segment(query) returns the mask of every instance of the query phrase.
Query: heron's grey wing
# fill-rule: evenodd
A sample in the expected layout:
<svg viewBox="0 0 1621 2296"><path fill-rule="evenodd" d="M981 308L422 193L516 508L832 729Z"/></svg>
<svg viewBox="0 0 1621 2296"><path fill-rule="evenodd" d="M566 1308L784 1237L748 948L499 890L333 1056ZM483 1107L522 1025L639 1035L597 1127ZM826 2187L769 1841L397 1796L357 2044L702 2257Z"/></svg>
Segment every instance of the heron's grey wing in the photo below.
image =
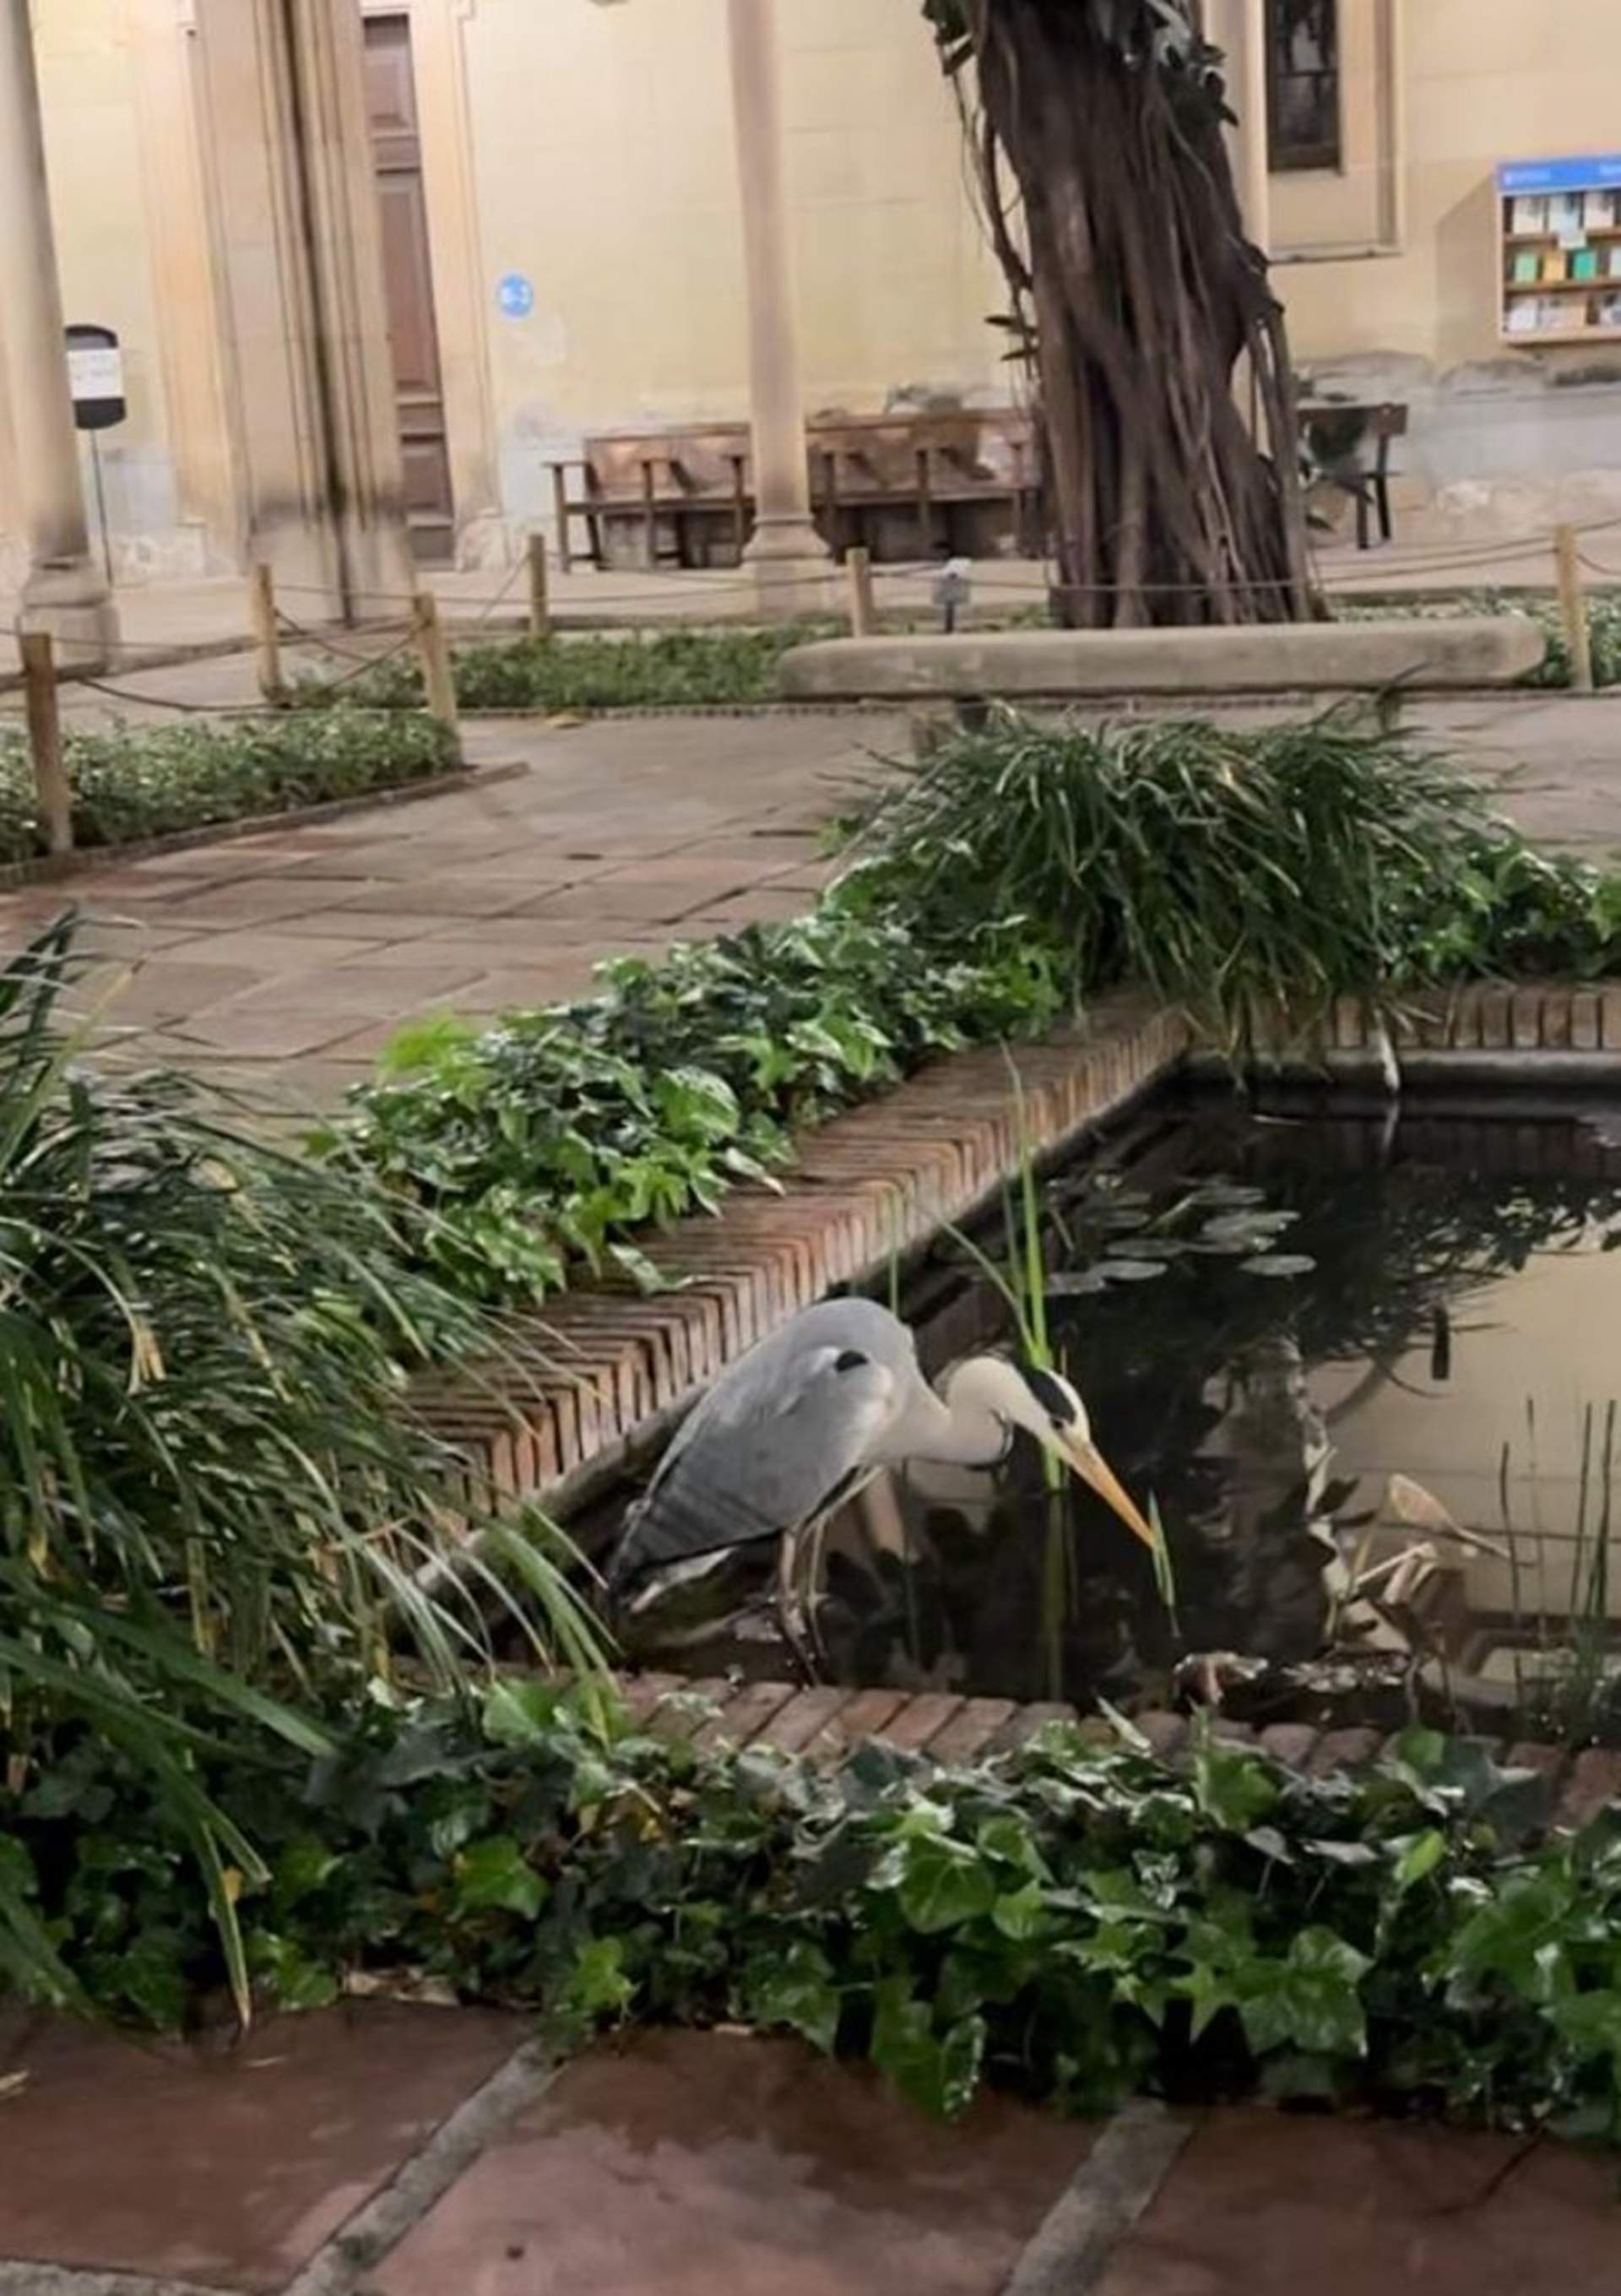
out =
<svg viewBox="0 0 1621 2296"><path fill-rule="evenodd" d="M757 1365L746 1360L716 1387L686 1423L642 1501L632 1513L610 1574L617 1582L635 1572L784 1532L823 1513L871 1463L872 1447L896 1409L898 1374L855 1349L812 1343L784 1357L774 1349Z"/></svg>

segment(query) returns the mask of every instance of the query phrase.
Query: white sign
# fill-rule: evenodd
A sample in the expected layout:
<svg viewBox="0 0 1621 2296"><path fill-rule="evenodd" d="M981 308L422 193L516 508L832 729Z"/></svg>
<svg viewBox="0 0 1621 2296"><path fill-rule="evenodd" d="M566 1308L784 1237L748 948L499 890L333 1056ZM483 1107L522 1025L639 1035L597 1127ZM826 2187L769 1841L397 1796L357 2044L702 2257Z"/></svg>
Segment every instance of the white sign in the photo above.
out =
<svg viewBox="0 0 1621 2296"><path fill-rule="evenodd" d="M124 395L122 353L117 347L91 346L72 348L67 352L71 396L75 403L123 398Z"/></svg>

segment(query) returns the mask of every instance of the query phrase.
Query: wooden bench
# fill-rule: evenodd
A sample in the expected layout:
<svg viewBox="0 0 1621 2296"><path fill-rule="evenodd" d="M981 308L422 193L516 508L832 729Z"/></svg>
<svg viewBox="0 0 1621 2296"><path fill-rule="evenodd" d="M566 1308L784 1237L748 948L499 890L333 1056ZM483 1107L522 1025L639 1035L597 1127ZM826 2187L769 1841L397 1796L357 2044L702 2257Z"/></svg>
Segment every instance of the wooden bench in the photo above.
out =
<svg viewBox="0 0 1621 2296"><path fill-rule="evenodd" d="M807 427L810 496L819 528L837 555L858 541L880 556L900 554L877 547L888 519L891 534L897 516L921 558L953 554L962 540L965 514L987 507L1005 512L1011 538L1021 555L1036 554L1041 545L1041 496L1032 424L1011 412L949 412L815 419ZM735 562L746 542L754 507L749 435L745 424L605 434L587 438L581 458L550 463L559 562L566 572L581 554L600 569L607 565L611 529L635 529L644 565L708 566L717 545ZM587 548L577 553L574 539L583 521Z"/></svg>
<svg viewBox="0 0 1621 2296"><path fill-rule="evenodd" d="M1362 403L1325 399L1299 405L1299 427L1309 449L1317 475L1355 500L1358 548L1370 548L1370 511L1377 514L1381 541L1389 542L1394 535L1388 489L1390 440L1407 435L1409 410L1405 405L1391 402Z"/></svg>
<svg viewBox="0 0 1621 2296"><path fill-rule="evenodd" d="M585 521L589 561L600 570L608 563L607 531L610 524L633 525L640 530L644 562L651 568L672 559L683 568L708 564L709 542L719 535L741 555L753 509L749 479L749 439L747 426L739 423L698 430L620 433L586 439L580 460L550 464L560 566L566 573L575 562L575 521ZM570 474L582 473L582 492L570 493Z"/></svg>
<svg viewBox="0 0 1621 2296"><path fill-rule="evenodd" d="M1029 556L1039 548L1039 496L1033 430L1027 418L1014 413L954 412L823 419L809 425L813 498L829 545L839 553L852 541L872 546L878 513L892 511L911 518L918 558L957 554L962 511L987 505L1006 510L1018 554Z"/></svg>

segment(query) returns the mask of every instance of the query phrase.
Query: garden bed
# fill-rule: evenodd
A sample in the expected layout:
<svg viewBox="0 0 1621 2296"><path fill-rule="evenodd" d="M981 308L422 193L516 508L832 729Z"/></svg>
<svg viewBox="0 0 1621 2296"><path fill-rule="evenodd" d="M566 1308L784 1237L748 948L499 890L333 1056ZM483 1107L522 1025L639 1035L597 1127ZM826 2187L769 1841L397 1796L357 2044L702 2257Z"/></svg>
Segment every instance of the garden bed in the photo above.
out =
<svg viewBox="0 0 1621 2296"><path fill-rule="evenodd" d="M49 857L27 744L20 735L0 732L0 883L58 875L81 860L116 852L151 851L273 825L459 783L464 773L450 731L429 717L345 706L321 718L263 714L162 727L121 726L110 731L68 730L64 737L65 767L73 798L74 854Z"/></svg>

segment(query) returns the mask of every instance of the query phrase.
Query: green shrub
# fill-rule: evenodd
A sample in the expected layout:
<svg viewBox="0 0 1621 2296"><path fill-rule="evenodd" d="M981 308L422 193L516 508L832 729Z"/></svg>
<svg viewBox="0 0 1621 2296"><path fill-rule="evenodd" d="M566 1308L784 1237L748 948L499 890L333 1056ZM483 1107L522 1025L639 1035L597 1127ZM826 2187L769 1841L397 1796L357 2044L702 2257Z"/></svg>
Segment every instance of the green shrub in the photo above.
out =
<svg viewBox="0 0 1621 2296"><path fill-rule="evenodd" d="M0 970L0 1770L54 1807L87 1734L117 1748L201 1866L223 1935L234 1931L227 1873L258 1874L258 1853L198 1782L222 1731L257 1766L328 1750L388 1670L390 1635L403 1631L413 1654L406 1672L450 1690L476 1676L486 1645L471 1600L427 1595L418 1572L457 1547L466 1513L460 1460L407 1414L406 1367L488 1349L484 1322L423 1275L394 1207L355 1169L318 1168L235 1130L176 1076L102 1077L78 1067L55 1021L59 994L71 972L70 928L62 924ZM496 1544L531 1595L536 1649L555 1639L577 1660L590 1654L558 1563L512 1531ZM0 1974L44 1970L61 1991L59 1956L20 1895L0 1838Z"/></svg>
<svg viewBox="0 0 1621 2296"><path fill-rule="evenodd" d="M376 1966L429 1975L469 1998L541 2010L560 2041L629 2020L740 2021L869 2058L927 2110L958 2112L985 2081L1099 2112L1141 2087L1192 2100L1263 2083L1274 2097L1371 2102L1613 2140L1621 2135L1621 1824L1612 1809L1576 1839L1537 1844L1549 1791L1540 1775L1500 1771L1478 1746L1411 1731L1378 1768L1352 1779L1294 1777L1246 1751L1198 1740L1185 1767L1165 1766L1135 1739L1101 1748L1062 1728L998 1762L946 1773L874 1745L831 1772L774 1754L708 1752L596 1724L546 1685L509 1679L488 1693L479 1729L463 1710L374 1710L303 1786L205 1772L232 1816L266 1844L268 1877L241 1900L246 1959L266 1997L298 2007L332 1998L348 1971ZM173 1824L118 1756L86 1742L43 1792L0 1804L12 1885L103 2005L168 2026L218 1968ZM91 1793L105 1813L94 1833L72 1822Z"/></svg>
<svg viewBox="0 0 1621 2296"><path fill-rule="evenodd" d="M831 898L856 915L903 917L926 944L987 920L1026 917L1063 942L1075 995L1130 980L1186 1009L1228 1040L1241 1038L1257 1013L1307 1013L1339 994L1390 996L1439 980L1521 970L1597 974L1621 962L1621 877L1543 854L1490 811L1481 793L1451 764L1409 742L1335 714L1255 733L1199 719L1089 727L1037 723L1004 711L983 731L953 736L867 824L864 853Z"/></svg>
<svg viewBox="0 0 1621 2296"><path fill-rule="evenodd" d="M157 727L122 726L111 732L69 731L65 743L76 843L82 848L114 845L397 787L451 770L456 763L452 736L426 716L387 715L347 705L324 715L253 718ZM47 849L27 750L20 736L0 732L0 862L27 859Z"/></svg>
<svg viewBox="0 0 1621 2296"><path fill-rule="evenodd" d="M332 1136L381 1177L434 1214L429 1249L447 1279L476 1294L536 1296L612 1258L646 1273L632 1238L649 1224L713 1206L736 1178L760 1179L790 1157L793 1129L878 1091L937 1052L1044 1028L1061 1004L1050 955L1015 923L959 934L953 953L916 940L900 922L860 922L829 910L802 922L752 928L726 940L678 947L657 961L619 959L599 969L605 986L594 999L519 1013L484 1032L440 1019L405 1030L388 1056L389 1078L360 1091Z"/></svg>
<svg viewBox="0 0 1621 2296"><path fill-rule="evenodd" d="M650 636L631 635L506 640L457 645L452 660L458 701L464 709L561 714L620 709L744 704L770 700L775 693L781 656L789 647L835 633L832 625L802 624L764 629L673 628ZM358 678L345 691L371 705L421 706L423 692L420 666L402 656ZM331 689L326 680L311 677L294 686L293 700L312 707L325 704Z"/></svg>

